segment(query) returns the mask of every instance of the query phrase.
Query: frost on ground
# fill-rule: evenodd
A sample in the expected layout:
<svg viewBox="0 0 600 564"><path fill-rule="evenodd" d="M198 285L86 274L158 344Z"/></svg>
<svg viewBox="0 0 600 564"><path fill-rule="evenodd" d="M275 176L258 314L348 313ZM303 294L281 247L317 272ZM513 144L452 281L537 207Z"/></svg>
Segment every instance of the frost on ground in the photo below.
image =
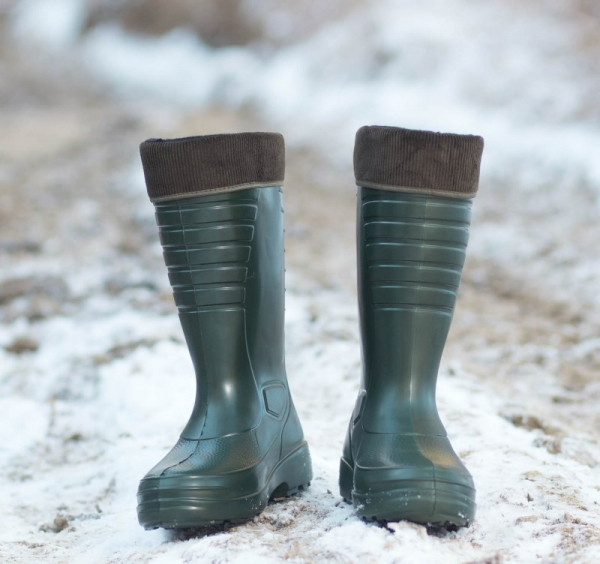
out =
<svg viewBox="0 0 600 564"><path fill-rule="evenodd" d="M591 104L593 58L571 49L577 30L554 3L436 2L429 13L411 2L376 2L265 59L250 49L210 49L183 30L153 40L134 37L106 23L77 39L84 3L73 0L26 0L1 18L0 51L0 118L5 125L0 145L0 401L0 499L5 509L0 545L1 562L442 562L596 562L600 560L600 382L600 305L596 290L600 282L599 161L598 107ZM316 478L307 493L272 504L254 521L228 529L185 532L142 531L135 518L137 480L173 445L193 404L194 378L168 286L150 203L146 201L136 147L143 138L265 128L282 131L288 141L288 169L285 192L287 232L287 362L292 390L312 452ZM337 492L337 468L344 433L357 390L360 366L354 282L354 193L350 156L355 129L366 122L482 134L486 137L481 190L476 200L468 262L439 381L438 404L453 444L474 476L478 491L478 518L470 528L438 536L410 523L391 523L387 529L358 520ZM34 45L30 43L41 13L46 26ZM77 57L67 50L77 41Z"/></svg>

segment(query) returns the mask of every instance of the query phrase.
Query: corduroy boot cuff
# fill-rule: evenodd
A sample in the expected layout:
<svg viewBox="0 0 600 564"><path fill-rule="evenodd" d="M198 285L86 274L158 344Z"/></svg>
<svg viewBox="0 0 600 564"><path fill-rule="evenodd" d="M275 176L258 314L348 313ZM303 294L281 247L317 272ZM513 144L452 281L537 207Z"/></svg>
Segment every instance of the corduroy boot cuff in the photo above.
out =
<svg viewBox="0 0 600 564"><path fill-rule="evenodd" d="M354 153L354 168L356 182L358 186L397 191L436 195L459 198L471 198L476 195L478 187L481 157L484 143L482 137L470 135L447 134L393 127L375 126L365 126L357 130Z"/></svg>
<svg viewBox="0 0 600 564"><path fill-rule="evenodd" d="M139 145L148 194L152 201L170 200L255 187L281 186L284 180L285 164L285 149L282 135L275 133L237 133L189 137L169 140L161 139L150 139Z"/></svg>

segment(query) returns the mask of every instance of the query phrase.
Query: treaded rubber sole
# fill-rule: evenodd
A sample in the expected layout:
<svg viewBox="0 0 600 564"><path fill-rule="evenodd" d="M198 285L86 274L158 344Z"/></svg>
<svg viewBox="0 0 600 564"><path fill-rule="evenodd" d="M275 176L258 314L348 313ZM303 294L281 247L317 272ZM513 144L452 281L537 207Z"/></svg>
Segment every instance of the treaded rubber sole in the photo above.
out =
<svg viewBox="0 0 600 564"><path fill-rule="evenodd" d="M216 500L213 494L209 500L203 494L204 489L196 487L184 487L184 480L181 487L173 486L174 478L170 478L169 488L160 488L160 478L143 479L138 490L138 504L137 508L139 524L148 530L159 528L172 529L194 528L245 522L263 511L271 499L290 496L307 489L312 479L311 461L308 446L304 444L290 454L275 467L266 485L262 490L243 496L233 498L226 495L231 492L231 488L223 488L223 497ZM186 476L187 483L195 477Z"/></svg>
<svg viewBox="0 0 600 564"><path fill-rule="evenodd" d="M474 490L461 484L439 481L431 482L406 480L405 484L386 491L373 493L361 493L353 490L353 468L343 457L340 462L340 493L347 502L352 502L358 516L366 520L385 522L406 520L434 528L453 528L467 526L474 520L476 507Z"/></svg>

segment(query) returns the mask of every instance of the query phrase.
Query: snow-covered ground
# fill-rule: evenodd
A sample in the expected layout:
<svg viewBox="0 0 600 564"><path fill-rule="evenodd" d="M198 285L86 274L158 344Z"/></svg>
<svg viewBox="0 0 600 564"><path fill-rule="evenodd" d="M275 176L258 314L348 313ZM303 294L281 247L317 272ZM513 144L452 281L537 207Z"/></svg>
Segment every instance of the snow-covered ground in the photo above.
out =
<svg viewBox="0 0 600 564"><path fill-rule="evenodd" d="M599 108L594 105L593 55L573 49L580 31L555 2L432 1L426 5L408 1L374 0L316 31L313 36L265 56L250 48L210 49L184 29L153 39L136 37L106 23L79 37L87 3L75 0L22 0L7 14L0 49L0 116L7 125L0 143L0 412L0 500L7 509L0 534L0 562L413 562L417 563L600 562L600 304L596 289L600 281L600 159ZM309 491L287 501L273 503L254 521L225 531L145 532L136 523L135 496L138 480L174 443L193 404L193 374L168 287L150 204L146 200L136 146L144 137L203 133L263 127L284 132L288 146L287 214L287 360L290 384L313 455L315 478ZM474 476L478 491L478 516L471 528L439 535L411 523L391 523L387 529L360 521L337 493L337 469L344 433L358 385L360 363L354 281L352 146L355 129L367 123L482 134L487 142L465 276L439 381L438 404L455 448Z"/></svg>

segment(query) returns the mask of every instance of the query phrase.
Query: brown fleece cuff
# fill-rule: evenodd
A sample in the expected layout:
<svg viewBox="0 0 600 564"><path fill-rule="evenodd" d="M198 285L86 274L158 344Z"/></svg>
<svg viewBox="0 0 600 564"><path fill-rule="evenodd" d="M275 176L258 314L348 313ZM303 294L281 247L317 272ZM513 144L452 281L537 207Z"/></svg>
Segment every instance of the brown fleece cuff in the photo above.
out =
<svg viewBox="0 0 600 564"><path fill-rule="evenodd" d="M354 153L354 166L356 182L358 186L406 192L411 192L461 198L470 198L476 195L478 187L481 157L484 143L482 137L471 135L446 134L392 127L374 126L365 126L357 130Z"/></svg>
<svg viewBox="0 0 600 564"><path fill-rule="evenodd" d="M201 136L167 140L163 139L150 139L139 145L148 194L152 201L176 199L221 192L226 192L255 187L279 186L283 184L285 168L285 149L282 135L275 133L238 133Z"/></svg>

